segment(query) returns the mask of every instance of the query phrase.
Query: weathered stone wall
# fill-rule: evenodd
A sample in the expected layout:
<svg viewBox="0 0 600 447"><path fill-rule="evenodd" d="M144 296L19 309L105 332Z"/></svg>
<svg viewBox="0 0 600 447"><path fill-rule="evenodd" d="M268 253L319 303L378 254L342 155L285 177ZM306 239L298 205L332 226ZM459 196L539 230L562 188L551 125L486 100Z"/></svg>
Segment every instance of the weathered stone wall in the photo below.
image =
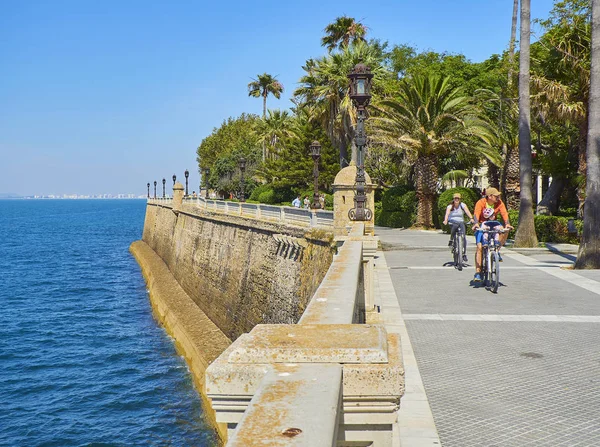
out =
<svg viewBox="0 0 600 447"><path fill-rule="evenodd" d="M169 206L148 204L147 208L143 239L164 261L182 288L198 305L207 316L232 340L260 323L297 323L312 295L320 283L332 261L333 253L331 234L316 230L310 231L238 217L207 212L185 202L178 214Z"/></svg>

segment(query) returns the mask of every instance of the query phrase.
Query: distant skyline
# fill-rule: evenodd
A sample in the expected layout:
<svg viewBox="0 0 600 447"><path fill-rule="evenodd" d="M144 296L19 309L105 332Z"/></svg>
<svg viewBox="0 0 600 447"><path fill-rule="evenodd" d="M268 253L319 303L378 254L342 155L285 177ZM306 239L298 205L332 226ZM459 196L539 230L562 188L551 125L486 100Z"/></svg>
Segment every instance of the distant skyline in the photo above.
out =
<svg viewBox="0 0 600 447"><path fill-rule="evenodd" d="M319 45L325 26L343 14L357 18L369 28L368 37L389 41L390 45L406 43L421 49L463 54L476 63L508 48L513 1L440 0L363 2L352 0L323 2L310 0L292 6L279 2L199 2L117 1L87 2L60 0L53 2L32 1L0 3L0 51L3 68L0 73L0 192L22 195L129 193L145 195L147 182L166 180L170 186L173 173L181 180L186 168L190 171L190 192L199 185L195 149L206 136L225 119L245 113L261 114L262 101L247 96L247 84L259 73L267 72L277 76L286 89L280 100L269 98L267 107L286 109L291 105L289 99L303 73L301 67L308 58L322 56L326 50ZM532 17L545 18L553 6L553 0L532 1Z"/></svg>

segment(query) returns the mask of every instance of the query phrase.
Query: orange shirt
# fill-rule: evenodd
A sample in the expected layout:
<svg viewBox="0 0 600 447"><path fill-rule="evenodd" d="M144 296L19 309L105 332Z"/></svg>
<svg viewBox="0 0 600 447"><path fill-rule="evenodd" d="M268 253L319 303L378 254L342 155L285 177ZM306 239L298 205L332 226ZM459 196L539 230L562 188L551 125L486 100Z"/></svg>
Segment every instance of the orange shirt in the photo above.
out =
<svg viewBox="0 0 600 447"><path fill-rule="evenodd" d="M508 213L506 207L503 202L499 198L494 205L494 214L488 219L483 218L483 211L487 204L487 198L483 198L476 202L474 211L473 216L477 222L483 222L487 220L496 220L499 213L504 221L505 226L509 221Z"/></svg>

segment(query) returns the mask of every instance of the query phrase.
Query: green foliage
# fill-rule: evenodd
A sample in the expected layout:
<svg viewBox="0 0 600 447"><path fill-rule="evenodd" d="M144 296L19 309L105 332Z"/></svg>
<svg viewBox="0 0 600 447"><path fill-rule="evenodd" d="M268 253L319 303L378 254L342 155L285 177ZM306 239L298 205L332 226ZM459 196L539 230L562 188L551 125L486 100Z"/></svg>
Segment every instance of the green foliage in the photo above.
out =
<svg viewBox="0 0 600 447"><path fill-rule="evenodd" d="M415 223L416 217L417 203L416 194L412 187L405 185L401 185L390 188L383 193L381 203L376 202L375 215L375 221L376 225L392 227L393 228L407 228L411 226Z"/></svg>
<svg viewBox="0 0 600 447"><path fill-rule="evenodd" d="M375 225L397 228L409 228L414 224L416 217L414 213L398 211L382 211L378 214L376 213Z"/></svg>
<svg viewBox="0 0 600 447"><path fill-rule="evenodd" d="M450 232L450 227L447 225L443 225L443 222L447 206L453 201L453 195L456 193L460 193L462 198L461 200L468 207L471 214L473 213L475 204L479 198L478 194L470 188L460 187L448 189L441 194L440 195L437 202L437 214L439 219L439 223L442 225L442 229L446 232ZM465 222L468 218L465 214ZM468 234L470 231L467 227Z"/></svg>
<svg viewBox="0 0 600 447"><path fill-rule="evenodd" d="M416 210L416 201L413 188L407 185L399 185L388 189L383 192L381 200L382 206L382 210L387 211L411 211ZM412 196L414 203L410 203L408 200L403 200L404 195L409 192L413 192Z"/></svg>
<svg viewBox="0 0 600 447"><path fill-rule="evenodd" d="M568 225L569 217L557 216L535 215L534 220L535 229L539 242L568 243L575 244L579 244L579 235L568 233ZM518 220L519 214L517 210L511 210L509 213L509 218L515 229L509 233L509 238L514 238L518 224ZM574 222L579 234L583 232L583 221L575 218Z"/></svg>

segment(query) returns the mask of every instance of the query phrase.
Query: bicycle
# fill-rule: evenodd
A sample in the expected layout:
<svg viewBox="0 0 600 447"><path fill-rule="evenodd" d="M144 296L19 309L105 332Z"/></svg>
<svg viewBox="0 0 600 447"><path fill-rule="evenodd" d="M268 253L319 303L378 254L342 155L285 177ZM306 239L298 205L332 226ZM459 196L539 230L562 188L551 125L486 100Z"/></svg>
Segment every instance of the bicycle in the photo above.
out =
<svg viewBox="0 0 600 447"><path fill-rule="evenodd" d="M452 239L452 250L454 261L454 266L460 271L462 271L463 265L463 257L466 253L466 248L464 245L464 239L463 226L458 224L453 224L458 226L456 230Z"/></svg>
<svg viewBox="0 0 600 447"><path fill-rule="evenodd" d="M497 293L499 285L500 269L499 252L501 245L493 236L509 231L505 229L499 230L491 229L489 230L481 230L483 234L488 233L488 240L487 244L482 244L482 259L481 274L485 287L489 287L493 293Z"/></svg>

